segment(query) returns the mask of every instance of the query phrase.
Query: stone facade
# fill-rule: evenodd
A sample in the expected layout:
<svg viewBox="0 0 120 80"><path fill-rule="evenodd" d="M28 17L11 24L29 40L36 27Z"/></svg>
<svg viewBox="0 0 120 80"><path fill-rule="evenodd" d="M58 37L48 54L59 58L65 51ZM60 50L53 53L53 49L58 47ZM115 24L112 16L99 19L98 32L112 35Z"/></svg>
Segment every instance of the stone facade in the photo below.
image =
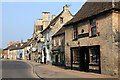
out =
<svg viewBox="0 0 120 80"><path fill-rule="evenodd" d="M64 52L65 42L65 34L62 34L58 36L52 38L52 44L53 42L52 47L53 45L52 49L55 49L60 48L61 52ZM54 41L55 41L55 42L54 43Z"/></svg>
<svg viewBox="0 0 120 80"><path fill-rule="evenodd" d="M90 46L100 45L100 62L101 72L102 74L118 76L118 52L119 54L118 49L119 49L118 47L119 43L118 32L119 34L118 28L120 24L119 21L120 17L118 16L120 16L120 12L118 11L113 11L109 13L106 13L99 15L96 17L94 18L96 18L96 22L97 32L98 32L96 37L90 37L91 35L90 24L89 19L87 19L83 21L76 24L76 26L77 24L78 34L81 34L83 28L84 32L82 33L89 33L89 36L84 38L85 37L81 38L78 38L78 40L72 40L74 39L73 34L74 36L73 25L68 26L70 27L66 27L65 34L65 57L66 65L69 66L71 65L71 58L70 60L71 56L70 57L71 53L70 51L71 47L75 47ZM70 45L67 45L68 44Z"/></svg>
<svg viewBox="0 0 120 80"><path fill-rule="evenodd" d="M51 54L50 56L52 49L52 36L61 29L64 24L71 19L72 19L73 16L72 15L69 10L67 5L66 4L63 8L63 11L52 20L46 29L42 31L43 38L45 38L45 41L43 45L43 49L41 50L45 50L43 51L45 55L46 53L45 57L46 55L46 62L51 63Z"/></svg>
<svg viewBox="0 0 120 80"><path fill-rule="evenodd" d="M52 63L56 65L63 66L65 65L65 33L63 33L56 36L53 36L52 39L52 55L51 53L52 57Z"/></svg>
<svg viewBox="0 0 120 80"><path fill-rule="evenodd" d="M42 37L41 31L44 29L46 29L46 28L50 22L50 12L42 12L42 18L44 19L38 19L36 23L35 21L34 27L34 31L32 39L33 41L32 45L33 43L32 48L36 49L36 51L32 51L31 54L31 60L37 60L43 55L39 53L42 53L41 46L42 43L40 42Z"/></svg>

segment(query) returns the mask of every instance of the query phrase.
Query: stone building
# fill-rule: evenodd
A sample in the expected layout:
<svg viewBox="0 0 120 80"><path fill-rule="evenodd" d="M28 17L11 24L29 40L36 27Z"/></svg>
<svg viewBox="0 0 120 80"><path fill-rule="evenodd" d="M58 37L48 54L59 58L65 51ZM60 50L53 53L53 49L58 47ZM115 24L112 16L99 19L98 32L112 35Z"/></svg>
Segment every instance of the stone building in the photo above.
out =
<svg viewBox="0 0 120 80"><path fill-rule="evenodd" d="M15 43L12 45L11 46L9 49L10 49L10 53L9 56L10 54L10 59L25 59L24 48L24 47L26 43L27 42L20 41L22 42L16 43Z"/></svg>
<svg viewBox="0 0 120 80"><path fill-rule="evenodd" d="M65 27L62 27L56 34L52 36L52 51L51 58L52 56L51 60L52 58L52 64L55 65L60 66L64 66L65 64L65 49L64 51L65 47Z"/></svg>
<svg viewBox="0 0 120 80"><path fill-rule="evenodd" d="M42 35L45 41L43 44L42 49L43 53L43 57L44 63L50 63L51 65L51 60L52 46L52 36L60 30L63 25L73 17L69 10L69 6L67 5L66 4L63 8L63 11L59 14L57 16L53 15L52 18L52 19L49 25L42 31Z"/></svg>
<svg viewBox="0 0 120 80"><path fill-rule="evenodd" d="M33 42L32 43L32 49L31 56L31 60L37 60L42 56L41 52L42 54L41 49L41 45L40 41L42 36L41 33L41 31L47 27L50 22L50 12L42 12L42 18L44 19L38 19L34 24L34 32L32 38Z"/></svg>
<svg viewBox="0 0 120 80"><path fill-rule="evenodd" d="M16 42L12 43L10 42L6 48L4 50L4 58L7 59L26 59L26 57L27 53L26 53L29 48L28 42L30 41L26 42L20 41L22 42ZM10 45L10 43L11 43L11 44Z"/></svg>
<svg viewBox="0 0 120 80"><path fill-rule="evenodd" d="M3 48L4 59L9 59L10 49L10 47L13 45L11 45L7 46L4 50Z"/></svg>
<svg viewBox="0 0 120 80"><path fill-rule="evenodd" d="M120 51L119 44L120 46L120 30L119 32L120 26L120 20L119 22L120 16L120 2L86 2L82 7L75 15L73 18L64 25L66 29L65 30L65 65L71 67L71 69L76 69L84 71L97 72L102 74L109 75L118 76L118 63Z"/></svg>
<svg viewBox="0 0 120 80"><path fill-rule="evenodd" d="M11 56L10 53L11 48L13 48L13 45L18 44L18 42L12 43L14 42L11 42L7 44L7 47L3 49L4 58L6 59L10 59Z"/></svg>

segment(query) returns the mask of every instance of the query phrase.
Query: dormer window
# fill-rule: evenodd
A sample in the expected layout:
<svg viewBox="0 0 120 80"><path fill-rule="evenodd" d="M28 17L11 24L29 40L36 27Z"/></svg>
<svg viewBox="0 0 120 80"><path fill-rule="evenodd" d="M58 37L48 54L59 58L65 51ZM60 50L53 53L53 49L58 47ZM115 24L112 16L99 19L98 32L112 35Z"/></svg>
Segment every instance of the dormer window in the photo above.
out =
<svg viewBox="0 0 120 80"><path fill-rule="evenodd" d="M91 36L96 36L97 35L96 28L96 19L91 19L90 22L91 34Z"/></svg>
<svg viewBox="0 0 120 80"><path fill-rule="evenodd" d="M62 25L63 21L63 17L60 17L60 22Z"/></svg>

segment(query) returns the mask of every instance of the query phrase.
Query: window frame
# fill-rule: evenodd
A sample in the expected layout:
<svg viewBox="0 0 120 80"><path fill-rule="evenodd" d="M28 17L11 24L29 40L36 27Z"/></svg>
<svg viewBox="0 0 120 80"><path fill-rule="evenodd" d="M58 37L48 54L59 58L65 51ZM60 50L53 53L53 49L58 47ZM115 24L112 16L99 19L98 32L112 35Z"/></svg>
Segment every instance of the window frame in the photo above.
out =
<svg viewBox="0 0 120 80"><path fill-rule="evenodd" d="M78 29L77 25L73 25L73 32L74 36L73 34L74 40L76 40L78 39Z"/></svg>
<svg viewBox="0 0 120 80"><path fill-rule="evenodd" d="M97 27L96 18L94 18L90 20L90 24L91 36L93 37L97 36Z"/></svg>
<svg viewBox="0 0 120 80"><path fill-rule="evenodd" d="M56 40L54 40L54 46L56 46Z"/></svg>
<svg viewBox="0 0 120 80"><path fill-rule="evenodd" d="M60 17L60 22L62 25L63 21L63 17Z"/></svg>

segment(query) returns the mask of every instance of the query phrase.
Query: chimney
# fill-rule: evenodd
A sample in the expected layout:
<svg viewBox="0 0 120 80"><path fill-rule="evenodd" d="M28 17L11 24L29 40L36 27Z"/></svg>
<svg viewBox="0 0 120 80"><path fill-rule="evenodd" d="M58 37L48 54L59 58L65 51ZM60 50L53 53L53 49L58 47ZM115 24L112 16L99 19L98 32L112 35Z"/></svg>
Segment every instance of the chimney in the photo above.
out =
<svg viewBox="0 0 120 80"><path fill-rule="evenodd" d="M23 43L23 40L21 40L21 43Z"/></svg>
<svg viewBox="0 0 120 80"><path fill-rule="evenodd" d="M67 5L63 6L63 11L69 10L69 5L65 4Z"/></svg>
<svg viewBox="0 0 120 80"><path fill-rule="evenodd" d="M56 16L57 15L52 15L52 21Z"/></svg>
<svg viewBox="0 0 120 80"><path fill-rule="evenodd" d="M44 20L42 19L38 19L37 22L38 25L43 25L42 21Z"/></svg>
<svg viewBox="0 0 120 80"><path fill-rule="evenodd" d="M31 40L32 39L27 39L27 42L30 42Z"/></svg>
<svg viewBox="0 0 120 80"><path fill-rule="evenodd" d="M43 22L43 30L49 25L50 21L50 12L42 12Z"/></svg>
<svg viewBox="0 0 120 80"><path fill-rule="evenodd" d="M42 12L43 21L50 21L50 12Z"/></svg>

